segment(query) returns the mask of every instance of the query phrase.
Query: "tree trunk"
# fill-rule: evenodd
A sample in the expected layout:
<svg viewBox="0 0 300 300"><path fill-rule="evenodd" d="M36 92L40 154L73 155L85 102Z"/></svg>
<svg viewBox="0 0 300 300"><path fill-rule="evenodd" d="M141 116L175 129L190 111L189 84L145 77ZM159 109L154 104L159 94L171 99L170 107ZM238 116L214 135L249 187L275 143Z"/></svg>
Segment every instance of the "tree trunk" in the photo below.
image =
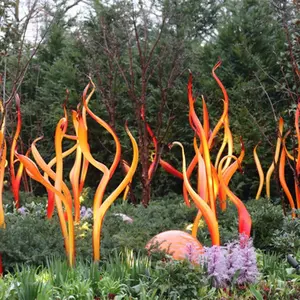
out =
<svg viewBox="0 0 300 300"><path fill-rule="evenodd" d="M147 207L149 204L151 196L151 183L148 179L147 181L149 181L144 185L143 183L142 199L142 203L144 207Z"/></svg>
<svg viewBox="0 0 300 300"><path fill-rule="evenodd" d="M141 117L141 110L142 106L138 101L135 108L136 118L138 121L138 133L140 161L142 170L141 171L142 194L142 199L141 203L146 207L147 207L150 201L151 191L151 186L150 181L148 176L149 166L149 144L146 123ZM141 101L141 103L145 103L145 101Z"/></svg>

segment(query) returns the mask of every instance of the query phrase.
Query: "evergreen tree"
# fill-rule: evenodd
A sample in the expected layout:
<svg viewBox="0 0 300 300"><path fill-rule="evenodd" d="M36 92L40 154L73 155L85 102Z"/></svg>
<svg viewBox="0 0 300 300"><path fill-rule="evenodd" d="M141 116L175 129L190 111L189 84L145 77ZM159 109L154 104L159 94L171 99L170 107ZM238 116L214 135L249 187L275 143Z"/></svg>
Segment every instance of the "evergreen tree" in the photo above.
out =
<svg viewBox="0 0 300 300"><path fill-rule="evenodd" d="M258 184L256 170L252 154L254 147L260 140L264 141L257 150L265 171L271 163L274 154L277 135L277 121L287 108L289 104L283 94L276 90L276 83L281 80L282 75L279 63L279 54L284 48L284 36L283 31L276 18L275 12L269 1L247 0L239 1L231 0L226 2L217 30L218 35L202 47L197 47L198 54L195 66L201 73L199 80L199 90L207 97L209 106L213 113L213 119L220 115L222 110L221 93L216 84L208 75L217 58L221 58L223 63L219 73L230 97L230 122L237 152L239 151L239 137L242 136L246 147L245 172L244 176L235 176L235 190L239 190L239 195L245 199L254 196Z"/></svg>

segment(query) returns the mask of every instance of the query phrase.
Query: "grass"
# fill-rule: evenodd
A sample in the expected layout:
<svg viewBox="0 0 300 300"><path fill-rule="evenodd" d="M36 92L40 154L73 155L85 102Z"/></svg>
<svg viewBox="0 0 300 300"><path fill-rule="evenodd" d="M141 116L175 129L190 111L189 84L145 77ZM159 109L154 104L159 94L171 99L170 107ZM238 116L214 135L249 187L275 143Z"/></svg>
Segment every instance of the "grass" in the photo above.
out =
<svg viewBox="0 0 300 300"><path fill-rule="evenodd" d="M0 280L0 293L1 299L15 300L52 299L76 299L80 300L99 299L298 299L300 295L300 278L281 257L275 254L266 254L258 252L258 264L261 275L259 283L248 286L241 286L233 285L223 289L219 289L212 287L203 267L192 266L186 261L179 262L168 259L160 260L152 259L142 254L135 254L130 249L119 253L113 252L108 259L97 264L87 261L79 261L73 269L69 268L66 261L58 259L50 259L45 267L36 267L20 266Z"/></svg>

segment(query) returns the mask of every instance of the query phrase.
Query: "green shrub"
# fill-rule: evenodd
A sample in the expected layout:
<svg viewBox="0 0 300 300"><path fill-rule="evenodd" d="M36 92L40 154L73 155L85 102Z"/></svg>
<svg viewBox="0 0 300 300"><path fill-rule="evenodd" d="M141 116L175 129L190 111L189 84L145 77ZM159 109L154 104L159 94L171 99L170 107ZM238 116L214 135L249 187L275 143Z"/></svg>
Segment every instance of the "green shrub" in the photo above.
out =
<svg viewBox="0 0 300 300"><path fill-rule="evenodd" d="M272 233L282 227L285 217L284 217L281 205L275 205L269 200L263 198L258 200L252 200L247 202L246 205L251 216L253 229L252 230L252 234L254 242L254 247L265 250L272 250Z"/></svg>
<svg viewBox="0 0 300 300"><path fill-rule="evenodd" d="M102 235L102 243L103 255L106 256L110 253L111 249L122 249L126 248L133 249L137 252L144 248L146 244L152 237L161 232L168 230L177 229L184 230L188 224L192 223L196 215L196 208L188 208L183 202L183 198L176 196L170 195L151 202L149 206L146 208L141 205L135 207L125 202L121 205L114 205L109 211L104 221ZM115 216L114 213L124 213L133 219L133 223L131 224L123 222L120 217Z"/></svg>
<svg viewBox="0 0 300 300"><path fill-rule="evenodd" d="M271 238L271 245L274 250L276 252L286 256L288 254L292 254L297 253L300 249L300 219L293 219L290 217L288 217L284 219L284 220L281 228L274 231Z"/></svg>
<svg viewBox="0 0 300 300"><path fill-rule="evenodd" d="M56 256L64 256L64 245L62 236L60 231L60 227L57 218L53 218L52 220L48 220L36 214L30 214L23 216L19 214L10 214L6 216L6 229L0 229L0 253L2 253L4 266L6 270L10 270L13 265L18 264L23 264L40 265L46 262L46 257L55 255Z"/></svg>
<svg viewBox="0 0 300 300"><path fill-rule="evenodd" d="M135 207L121 200L117 205L112 206L104 220L101 243L101 253L102 259L107 258L114 248L120 250L126 248L132 249L136 252L140 252L151 238L162 231L174 229L184 229L188 224L193 222L196 212L196 208L189 208L184 205L182 197L172 195L153 201L147 209L141 205ZM6 229L0 229L0 251L3 255L3 259L6 270L10 270L14 264L29 264L38 266L45 263L47 258L52 256L61 257L65 257L64 245L58 218L55 216L50 220L46 219L46 214L45 207L42 203L38 204L30 202L25 205L27 214L23 215L18 212L11 207L6 207L8 212L6 212ZM80 224L75 226L76 236L76 258L92 259L92 219L82 220ZM123 213L133 218L134 222L132 225L125 222L119 217L114 215L116 213Z"/></svg>
<svg viewBox="0 0 300 300"><path fill-rule="evenodd" d="M127 247L137 253L143 251L147 242L158 233L173 229L186 230L187 226L193 223L197 210L193 205L190 209L185 205L182 197L171 194L163 198L154 199L147 208L140 205L135 207L120 199L109 210L103 223L101 243L101 259L107 259L114 249L120 252ZM0 250L3 254L3 259L6 270L10 270L14 264L29 264L37 266L46 262L47 257L55 256L60 257L65 257L64 244L57 216L50 220L45 219L45 206L41 203L27 202L26 207L27 215L22 215L11 207L7 208L6 218L6 229L0 229ZM299 221L284 217L281 206L275 205L265 199L246 201L247 207L252 218L252 233L255 247L264 250L284 254L289 251L294 252L299 248ZM225 212L217 211L221 241L223 244L238 238L238 217L236 207L230 202ZM75 226L76 238L76 259L92 259L92 219L85 219ZM205 222L201 220L197 238L204 246L211 246L211 241L209 232ZM123 213L134 219L132 224L124 222L116 213Z"/></svg>
<svg viewBox="0 0 300 300"><path fill-rule="evenodd" d="M252 234L254 245L257 248L264 250L273 250L272 240L274 231L281 229L283 225L285 218L282 211L282 207L279 205L275 205L270 201L262 198L258 200L248 200L245 204L252 219ZM238 216L236 207L230 202L227 209L225 212L218 212L218 219L220 230L220 234L223 244L229 241L237 238L238 234Z"/></svg>
<svg viewBox="0 0 300 300"><path fill-rule="evenodd" d="M184 296L184 299L199 299L208 294L210 289L212 289L210 285L208 276L202 267L198 266L193 266L186 261L170 261L168 262L158 262L155 267L154 273L152 276L151 289L157 289L161 296L165 297L165 299L180 299ZM157 280L153 280L155 278Z"/></svg>

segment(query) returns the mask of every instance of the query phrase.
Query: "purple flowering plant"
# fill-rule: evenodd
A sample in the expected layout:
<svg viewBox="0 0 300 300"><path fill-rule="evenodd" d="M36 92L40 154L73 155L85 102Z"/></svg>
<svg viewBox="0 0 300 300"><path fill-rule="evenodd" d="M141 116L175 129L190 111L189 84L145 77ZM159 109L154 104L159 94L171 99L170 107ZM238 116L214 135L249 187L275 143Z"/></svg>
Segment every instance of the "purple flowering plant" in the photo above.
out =
<svg viewBox="0 0 300 300"><path fill-rule="evenodd" d="M252 239L243 234L239 236L239 240L234 241L223 246L219 246L205 247L203 254L199 256L199 263L206 268L208 275L211 279L214 286L216 287L223 288L235 283L239 285L256 283L259 277L259 272L257 266L256 254ZM194 254L191 248L191 245L187 245L187 252L192 254L186 256L190 262L194 262Z"/></svg>
<svg viewBox="0 0 300 300"><path fill-rule="evenodd" d="M214 286L219 287L225 287L229 281L230 279L228 272L228 267L226 251L226 247L217 246L213 246L211 247L207 247L205 248L204 257L204 263L206 266L209 277L212 279L213 283Z"/></svg>
<svg viewBox="0 0 300 300"><path fill-rule="evenodd" d="M192 263L197 263L197 262L199 259L199 255L198 250L196 250L192 243L187 243L186 246L186 253L187 251L186 258L187 260Z"/></svg>
<svg viewBox="0 0 300 300"><path fill-rule="evenodd" d="M93 212L91 208L86 208L85 206L81 206L80 212L80 216L82 220L87 219L88 219L92 218L93 214Z"/></svg>
<svg viewBox="0 0 300 300"><path fill-rule="evenodd" d="M22 206L21 207L17 209L18 213L19 213L24 216L28 214L28 209L26 207Z"/></svg>

